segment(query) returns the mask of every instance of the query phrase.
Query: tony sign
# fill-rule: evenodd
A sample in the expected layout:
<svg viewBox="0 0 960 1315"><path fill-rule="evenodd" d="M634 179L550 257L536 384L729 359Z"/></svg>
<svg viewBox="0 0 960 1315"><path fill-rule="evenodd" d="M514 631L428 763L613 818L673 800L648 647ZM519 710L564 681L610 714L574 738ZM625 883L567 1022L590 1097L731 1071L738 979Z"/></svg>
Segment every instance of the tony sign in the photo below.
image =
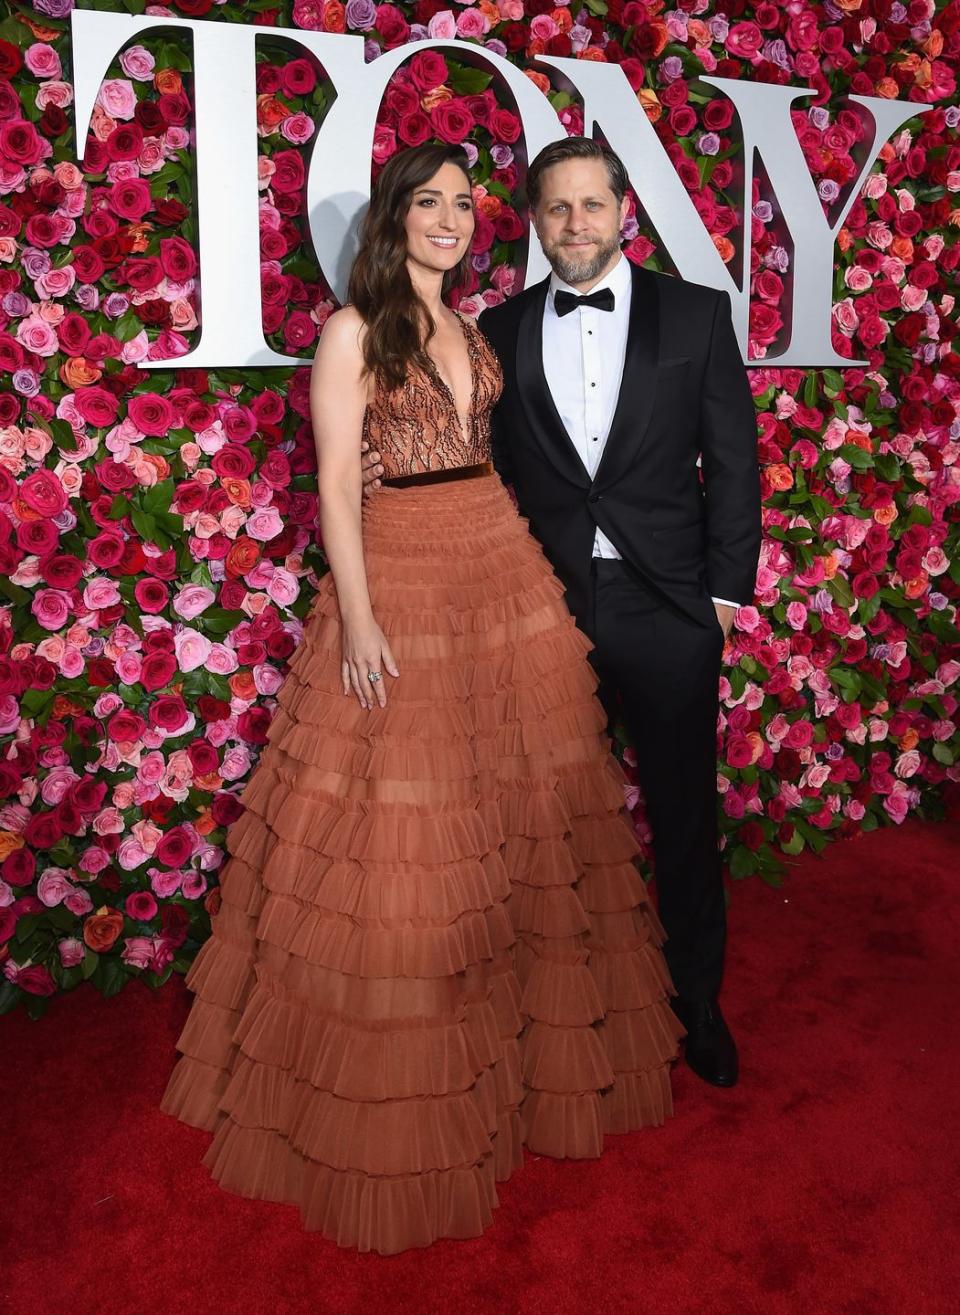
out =
<svg viewBox="0 0 960 1315"><path fill-rule="evenodd" d="M198 346L174 362L181 366L280 366L303 363L269 348L261 329L259 264L255 42L268 32L263 27L73 9L71 14L76 111L77 155L80 159L98 89L115 55L130 41L156 29L185 28L192 34L195 89L197 193L202 329ZM358 218L369 199L372 144L379 105L391 75L417 51L436 46L492 73L499 95L512 102L523 123L523 142L527 159L565 132L548 100L518 66L469 42L457 40L412 42L365 63L363 37L272 27L269 34L312 54L323 66L336 97L314 142L306 185L310 235L324 275L335 295L343 297ZM804 368L858 364L834 353L830 336L835 238L883 144L906 122L928 107L884 98L849 96L849 103L869 124L859 161L859 174L830 220L826 216L789 115L796 101L813 93L808 89L705 76L699 80L718 88L736 106L743 142L743 196L750 199L755 154L762 162L793 245L786 309L790 321L785 349L763 363ZM623 159L639 199L681 276L729 292L741 349L746 350L750 286L739 287L722 260L623 71L615 64L541 56L537 64L548 67L583 98L586 135L600 132ZM547 264L531 227L526 272L527 283L543 278ZM750 203L742 218L741 249L749 250ZM170 366L174 361L141 361L143 368Z"/></svg>

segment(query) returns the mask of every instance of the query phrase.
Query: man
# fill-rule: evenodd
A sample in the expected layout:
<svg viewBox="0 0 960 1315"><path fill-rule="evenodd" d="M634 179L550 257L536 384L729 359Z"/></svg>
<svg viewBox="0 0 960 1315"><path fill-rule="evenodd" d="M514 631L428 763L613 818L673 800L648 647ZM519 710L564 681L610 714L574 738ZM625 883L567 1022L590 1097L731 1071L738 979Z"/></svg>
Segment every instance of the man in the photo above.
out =
<svg viewBox="0 0 960 1315"><path fill-rule="evenodd" d="M728 294L632 266L619 250L628 182L623 164L610 149L587 138L567 138L545 147L528 168L527 191L532 221L553 272L547 279L481 314L479 323L504 367L504 390L494 414L494 461L564 585L569 608L595 645L592 655L606 709L622 717L633 743L652 830L659 912L668 936L665 952L679 995L673 1007L686 1027L685 1059L698 1076L720 1087L738 1080L738 1051L718 1004L726 936L716 810L716 730L721 653L738 607L752 601L760 542L760 500L754 405L734 332Z"/></svg>

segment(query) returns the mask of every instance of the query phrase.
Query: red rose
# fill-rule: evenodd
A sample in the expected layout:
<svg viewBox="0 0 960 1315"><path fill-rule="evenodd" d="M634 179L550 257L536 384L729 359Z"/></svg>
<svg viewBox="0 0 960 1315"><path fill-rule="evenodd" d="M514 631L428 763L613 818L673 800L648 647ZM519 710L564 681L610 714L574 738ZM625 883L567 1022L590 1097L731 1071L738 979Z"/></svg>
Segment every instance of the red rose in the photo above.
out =
<svg viewBox="0 0 960 1315"><path fill-rule="evenodd" d="M219 765L219 756L217 750L208 741L200 739L192 742L188 747L188 755L195 772L200 775L206 775L216 771Z"/></svg>
<svg viewBox="0 0 960 1315"><path fill-rule="evenodd" d="M163 582L147 577L137 581L135 587L135 597L138 605L146 614L156 614L162 612L167 606L169 599L169 592L167 587Z"/></svg>
<svg viewBox="0 0 960 1315"><path fill-rule="evenodd" d="M5 881L11 886L18 887L23 887L31 884L34 878L36 869L36 861L33 853L27 846L12 851L0 865L0 873Z"/></svg>
<svg viewBox="0 0 960 1315"><path fill-rule="evenodd" d="M111 133L106 143L109 155L113 161L129 161L136 160L142 150L144 138L144 132L142 126L135 121L128 123L120 123Z"/></svg>
<svg viewBox="0 0 960 1315"><path fill-rule="evenodd" d="M290 60L280 71L280 83L285 94L291 97L309 95L316 86L316 73L310 62L304 58Z"/></svg>
<svg viewBox="0 0 960 1315"><path fill-rule="evenodd" d="M33 815L29 820L23 832L24 838L28 845L38 850L45 850L53 848L63 836L59 821L54 813L47 812Z"/></svg>
<svg viewBox="0 0 960 1315"><path fill-rule="evenodd" d="M187 830L179 825L164 835L158 843L155 853L158 860L166 866L172 868L180 867L190 856L193 850L193 842Z"/></svg>
<svg viewBox="0 0 960 1315"><path fill-rule="evenodd" d="M20 485L20 499L33 511L43 517L53 517L64 511L68 503L64 489L58 477L51 471L45 469L32 472Z"/></svg>
<svg viewBox="0 0 960 1315"><path fill-rule="evenodd" d="M140 739L147 727L143 717L129 709L120 709L108 719L106 730L109 738L121 742L135 742Z"/></svg>
<svg viewBox="0 0 960 1315"><path fill-rule="evenodd" d="M0 154L15 163L24 166L34 165L40 162L43 155L44 145L33 124L21 118L16 118L0 124Z"/></svg>
<svg viewBox="0 0 960 1315"><path fill-rule="evenodd" d="M197 261L193 248L181 238L173 237L171 238L162 238L160 242L160 259L164 272L176 282L185 282L197 273Z"/></svg>
<svg viewBox="0 0 960 1315"><path fill-rule="evenodd" d="M214 795L210 809L211 815L216 824L222 826L228 826L239 819L243 814L245 810L243 805L236 796L224 791Z"/></svg>
<svg viewBox="0 0 960 1315"><path fill-rule="evenodd" d="M438 51L430 50L419 53L411 61L409 67L410 80L422 92L430 91L444 83L448 75L448 69L445 59Z"/></svg>
<svg viewBox="0 0 960 1315"><path fill-rule="evenodd" d="M256 466L256 459L250 450L237 444L227 443L216 452L211 463L212 468L220 478L246 478L252 473Z"/></svg>
<svg viewBox="0 0 960 1315"><path fill-rule="evenodd" d="M168 400L161 395L150 393L137 394L128 401L128 416L137 427L145 434L155 436L165 436L174 425L176 419L174 409Z"/></svg>
<svg viewBox="0 0 960 1315"><path fill-rule="evenodd" d="M143 179L125 179L115 184L111 190L110 203L115 212L124 219L139 222L151 208L152 202L149 186Z"/></svg>
<svg viewBox="0 0 960 1315"><path fill-rule="evenodd" d="M400 140L409 146L421 145L431 137L431 122L421 110L401 117L397 130Z"/></svg>
<svg viewBox="0 0 960 1315"><path fill-rule="evenodd" d="M260 707L254 707L246 710L238 719L238 733L243 740L250 744L265 744L267 740L267 732L271 719L271 714L267 709Z"/></svg>
<svg viewBox="0 0 960 1315"><path fill-rule="evenodd" d="M153 702L149 711L149 720L151 724L169 732L174 732L185 725L189 718L184 702L179 695L169 694L160 697Z"/></svg>
<svg viewBox="0 0 960 1315"><path fill-rule="evenodd" d="M508 109L498 108L491 113L490 120L490 129L492 134L498 141L510 143L515 142L519 138L522 126L519 118Z"/></svg>
<svg viewBox="0 0 960 1315"><path fill-rule="evenodd" d="M83 355L91 337L90 328L86 320L81 316L73 312L67 312L57 327L58 339L63 350L67 355L76 356Z"/></svg>
<svg viewBox="0 0 960 1315"><path fill-rule="evenodd" d="M76 408L86 422L96 427L105 427L111 425L116 421L118 413L118 402L115 396L99 384L86 387L77 388L74 395Z"/></svg>
<svg viewBox="0 0 960 1315"><path fill-rule="evenodd" d="M77 584L83 573L83 563L77 558L67 554L50 555L41 561L42 571L44 582L51 587L69 591Z"/></svg>
<svg viewBox="0 0 960 1315"><path fill-rule="evenodd" d="M34 964L17 971L15 982L22 989L30 994L41 996L50 996L56 991L57 987L49 971L44 965Z"/></svg>
<svg viewBox="0 0 960 1315"><path fill-rule="evenodd" d="M159 285L163 278L164 274L160 261L152 257L141 259L131 259L125 264L123 273L128 285L139 292L148 292Z"/></svg>
<svg viewBox="0 0 960 1315"><path fill-rule="evenodd" d="M176 660L172 655L160 652L155 652L145 657L141 666L140 682L146 691L152 692L169 684L177 668Z"/></svg>
<svg viewBox="0 0 960 1315"><path fill-rule="evenodd" d="M443 140L452 144L459 144L466 138L474 125L472 118L461 102L454 101L442 102L431 111L431 118L437 135Z"/></svg>
<svg viewBox="0 0 960 1315"><path fill-rule="evenodd" d="M5 39L0 39L0 77L13 78L21 69L23 62L19 48Z"/></svg>
<svg viewBox="0 0 960 1315"><path fill-rule="evenodd" d="M390 4L382 4L377 7L375 27L383 40L385 47L389 49L404 44L408 39L410 30L408 22L399 9Z"/></svg>
<svg viewBox="0 0 960 1315"><path fill-rule="evenodd" d="M304 168L302 158L298 152L291 150L277 151L271 158L274 165L274 172L269 183L273 190L279 192L289 192L301 190L304 183Z"/></svg>
<svg viewBox="0 0 960 1315"><path fill-rule="evenodd" d="M17 922L17 917L13 910L9 907L0 908L0 944L4 944L11 939L14 933Z"/></svg>

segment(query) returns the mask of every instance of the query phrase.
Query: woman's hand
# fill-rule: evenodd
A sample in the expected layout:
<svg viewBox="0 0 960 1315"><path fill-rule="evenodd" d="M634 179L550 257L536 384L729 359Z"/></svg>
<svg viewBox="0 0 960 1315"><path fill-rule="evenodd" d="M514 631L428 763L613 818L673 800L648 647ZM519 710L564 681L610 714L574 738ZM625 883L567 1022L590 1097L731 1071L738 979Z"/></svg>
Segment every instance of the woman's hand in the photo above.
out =
<svg viewBox="0 0 960 1315"><path fill-rule="evenodd" d="M389 644L372 616L366 622L350 624L344 622L342 644L342 668L343 692L348 695L352 690L363 708L372 708L376 702L383 708L387 702L383 676L384 670L395 678L399 677L399 672Z"/></svg>

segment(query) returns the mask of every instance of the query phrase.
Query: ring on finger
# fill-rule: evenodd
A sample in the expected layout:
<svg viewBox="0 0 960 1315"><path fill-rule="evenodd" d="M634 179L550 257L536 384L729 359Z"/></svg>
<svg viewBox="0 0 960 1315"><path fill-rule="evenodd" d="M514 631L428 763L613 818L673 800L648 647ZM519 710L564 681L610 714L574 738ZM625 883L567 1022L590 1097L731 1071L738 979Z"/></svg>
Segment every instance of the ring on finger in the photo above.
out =
<svg viewBox="0 0 960 1315"><path fill-rule="evenodd" d="M368 679L371 683L375 683L381 681L381 671L370 671L367 673Z"/></svg>

